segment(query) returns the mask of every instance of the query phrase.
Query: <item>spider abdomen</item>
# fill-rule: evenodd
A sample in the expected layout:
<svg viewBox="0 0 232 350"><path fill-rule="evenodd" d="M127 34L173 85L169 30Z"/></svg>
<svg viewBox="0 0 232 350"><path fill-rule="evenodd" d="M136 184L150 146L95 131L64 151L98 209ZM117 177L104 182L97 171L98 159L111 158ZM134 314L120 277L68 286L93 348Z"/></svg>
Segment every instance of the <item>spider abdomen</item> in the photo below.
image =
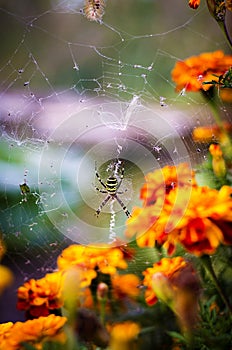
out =
<svg viewBox="0 0 232 350"><path fill-rule="evenodd" d="M116 177L111 176L111 177L108 178L105 184L107 192L112 195L116 194L118 187L118 181Z"/></svg>
<svg viewBox="0 0 232 350"><path fill-rule="evenodd" d="M95 213L97 217L98 217L100 213L103 208L110 200L115 201L113 200L117 200L117 201L123 210L127 217L130 217L131 215L127 208L119 197L118 195L123 193L127 191L127 189L124 191L119 191L124 175L124 168L122 165L119 169L119 159L117 163L116 163L111 175L107 178L105 184L102 180L99 174L98 173L96 166L95 169L95 174L99 182L102 186L102 189L95 186L95 189L100 192L103 193L107 194L105 198L99 206ZM113 212L110 213L113 214ZM121 161L120 164L122 163Z"/></svg>

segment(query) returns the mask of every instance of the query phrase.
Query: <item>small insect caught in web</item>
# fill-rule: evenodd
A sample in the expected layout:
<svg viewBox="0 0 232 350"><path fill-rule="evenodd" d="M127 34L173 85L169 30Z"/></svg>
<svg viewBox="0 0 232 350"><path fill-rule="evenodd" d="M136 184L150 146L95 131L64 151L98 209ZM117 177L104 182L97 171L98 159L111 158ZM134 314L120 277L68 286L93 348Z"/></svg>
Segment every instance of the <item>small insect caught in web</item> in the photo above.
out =
<svg viewBox="0 0 232 350"><path fill-rule="evenodd" d="M97 169L96 164L95 165L95 174L99 182L102 186L102 188L99 188L95 186L95 189L99 192L107 194L105 198L102 202L96 211L96 216L98 217L102 210L105 205L111 200L117 200L117 201L122 208L127 217L131 217L131 215L125 204L123 202L119 197L118 195L125 193L128 190L123 191L119 191L119 189L121 185L124 178L124 168L123 161L118 159L107 168L111 171L110 177L109 175L104 183L100 176Z"/></svg>
<svg viewBox="0 0 232 350"><path fill-rule="evenodd" d="M85 0L84 13L87 19L91 21L101 22L105 11L104 12L105 6L105 0Z"/></svg>
<svg viewBox="0 0 232 350"><path fill-rule="evenodd" d="M25 201L27 201L27 196L30 194L31 190L30 192L30 188L27 184L25 180L24 183L19 185L21 192L22 197L23 195L23 201L27 202Z"/></svg>

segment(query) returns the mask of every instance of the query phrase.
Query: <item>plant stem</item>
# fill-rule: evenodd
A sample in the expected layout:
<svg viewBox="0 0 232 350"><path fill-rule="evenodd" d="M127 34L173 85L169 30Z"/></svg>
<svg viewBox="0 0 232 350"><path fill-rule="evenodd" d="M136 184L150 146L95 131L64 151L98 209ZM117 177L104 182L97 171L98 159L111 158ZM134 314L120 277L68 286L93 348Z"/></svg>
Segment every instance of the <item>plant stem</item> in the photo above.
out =
<svg viewBox="0 0 232 350"><path fill-rule="evenodd" d="M221 29L227 40L227 41L231 48L232 46L232 41L226 25L226 16L227 12L231 12L227 10L226 7L225 1L220 1L210 0L206 0L209 12L219 25Z"/></svg>
<svg viewBox="0 0 232 350"><path fill-rule="evenodd" d="M222 21L218 22L219 25L226 38L228 43L231 49L232 47L232 40L228 31L226 24L225 19Z"/></svg>
<svg viewBox="0 0 232 350"><path fill-rule="evenodd" d="M211 258L207 255L203 255L200 259L205 269L208 273L216 288L222 300L229 311L232 316L232 308L219 283L216 275L212 265Z"/></svg>
<svg viewBox="0 0 232 350"><path fill-rule="evenodd" d="M218 105L219 101L217 101L215 92L215 88L216 87L212 86L207 90L201 90L203 96L206 101L209 105L215 121L218 126L221 130L225 131L224 128L223 123L218 110Z"/></svg>
<svg viewBox="0 0 232 350"><path fill-rule="evenodd" d="M221 135L220 140L220 145L222 146L223 152L223 153L227 159L231 159L232 151L232 146L230 138L227 130L226 129L222 119L221 118L218 107L219 103L220 103L215 92L215 86L211 86L208 90L204 91L205 90L201 90L202 95L209 105L213 116L216 123L220 130Z"/></svg>
<svg viewBox="0 0 232 350"><path fill-rule="evenodd" d="M105 314L106 300L101 300L100 303L100 320L102 325L105 325Z"/></svg>

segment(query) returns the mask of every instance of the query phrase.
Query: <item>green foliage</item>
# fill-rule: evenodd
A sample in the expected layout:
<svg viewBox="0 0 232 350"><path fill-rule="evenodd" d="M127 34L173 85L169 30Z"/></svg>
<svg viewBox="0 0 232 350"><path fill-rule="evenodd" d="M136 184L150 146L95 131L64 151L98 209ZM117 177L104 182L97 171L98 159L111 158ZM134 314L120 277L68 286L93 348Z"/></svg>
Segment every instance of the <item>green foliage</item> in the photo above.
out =
<svg viewBox="0 0 232 350"><path fill-rule="evenodd" d="M230 67L228 71L227 71L223 74L219 76L215 76L219 79L218 80L214 80L201 83L204 85L210 84L219 86L221 88L232 88L232 67Z"/></svg>
<svg viewBox="0 0 232 350"><path fill-rule="evenodd" d="M231 185L232 183L232 176L231 172L227 172L226 176L224 177L216 177L213 170L212 163L212 157L209 153L204 163L201 164L198 168L197 175L196 173L197 180L199 185L204 186L209 186L210 188L214 188L218 190L223 186L226 185Z"/></svg>
<svg viewBox="0 0 232 350"><path fill-rule="evenodd" d="M61 344L57 342L52 342L48 341L50 342L44 342L43 345L42 350L63 350L64 348L64 344ZM22 350L36 350L36 347L28 343L23 343L22 346L23 346ZM67 346L65 344L65 350L80 350L80 348L75 346L70 347L68 343Z"/></svg>
<svg viewBox="0 0 232 350"><path fill-rule="evenodd" d="M230 349L232 344L231 319L228 314L219 312L215 303L217 296L215 295L207 300L202 300L199 306L200 310L199 314L200 320L198 325L191 337L190 343L187 336L177 332L167 332L173 338L180 348L181 350L185 350L189 349L194 350L213 350Z"/></svg>

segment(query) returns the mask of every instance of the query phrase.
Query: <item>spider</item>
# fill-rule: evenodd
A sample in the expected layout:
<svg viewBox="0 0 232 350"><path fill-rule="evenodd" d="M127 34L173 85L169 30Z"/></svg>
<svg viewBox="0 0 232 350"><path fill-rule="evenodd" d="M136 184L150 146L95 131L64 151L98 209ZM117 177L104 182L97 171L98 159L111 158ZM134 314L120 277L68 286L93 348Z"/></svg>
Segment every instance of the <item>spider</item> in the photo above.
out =
<svg viewBox="0 0 232 350"><path fill-rule="evenodd" d="M122 161L118 161L114 166L114 170L111 175L107 178L106 182L104 183L98 173L96 166L95 167L95 174L98 180L103 187L105 189L99 189L99 188L95 186L95 189L100 192L108 194L104 200L102 202L99 207L96 211L96 216L98 217L103 207L107 204L109 200L113 200L116 199L120 205L127 216L127 217L131 217L131 215L127 208L120 198L119 199L118 194L122 194L127 191L122 192L118 190L121 185L122 181L124 177L124 168L122 165L120 173L118 174L120 168L120 164L122 164Z"/></svg>

